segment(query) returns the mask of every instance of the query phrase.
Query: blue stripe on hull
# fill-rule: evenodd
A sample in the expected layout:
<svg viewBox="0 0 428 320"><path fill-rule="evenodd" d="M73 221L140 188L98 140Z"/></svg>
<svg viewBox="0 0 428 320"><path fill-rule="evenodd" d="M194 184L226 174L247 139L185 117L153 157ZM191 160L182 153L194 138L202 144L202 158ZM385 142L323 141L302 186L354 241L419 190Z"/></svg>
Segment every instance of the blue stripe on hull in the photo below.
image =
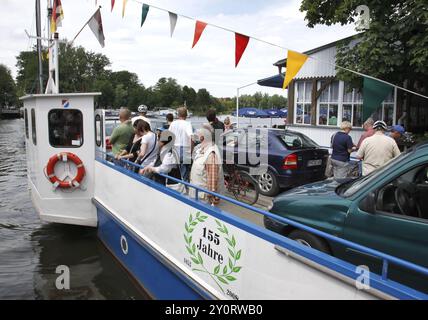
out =
<svg viewBox="0 0 428 320"><path fill-rule="evenodd" d="M140 241L120 223L115 219L103 208L97 207L98 223L98 236L101 240L121 263L122 263L132 276L137 279L147 293L156 299L169 300L197 300L210 298L209 294L200 292L185 275L167 266L154 254L153 249L149 248ZM128 251L126 255L121 248L121 237L123 236L127 239Z"/></svg>

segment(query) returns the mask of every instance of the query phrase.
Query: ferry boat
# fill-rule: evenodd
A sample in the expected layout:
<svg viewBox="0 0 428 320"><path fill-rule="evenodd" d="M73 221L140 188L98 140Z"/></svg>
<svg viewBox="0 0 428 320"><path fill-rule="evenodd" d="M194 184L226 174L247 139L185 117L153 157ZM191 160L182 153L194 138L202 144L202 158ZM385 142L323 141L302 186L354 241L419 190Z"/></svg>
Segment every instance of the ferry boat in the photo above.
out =
<svg viewBox="0 0 428 320"><path fill-rule="evenodd" d="M393 264L424 277L428 277L428 269L324 233L286 219L274 216L270 212L238 202L224 195L216 195L229 205L220 208L212 207L198 198L200 192L212 193L187 183L179 181L196 190L194 197L181 194L107 160L105 141L105 111L94 109L94 97L100 93L31 95L23 97L24 109L26 150L28 162L28 181L34 207L44 222L97 227L98 236L111 253L129 272L152 298L159 299L218 299L235 300L258 299L427 299L428 295L391 280L388 276L388 266ZM305 246L268 230L235 214L236 209L256 216L267 216L323 237L382 260L384 267L379 275Z"/></svg>

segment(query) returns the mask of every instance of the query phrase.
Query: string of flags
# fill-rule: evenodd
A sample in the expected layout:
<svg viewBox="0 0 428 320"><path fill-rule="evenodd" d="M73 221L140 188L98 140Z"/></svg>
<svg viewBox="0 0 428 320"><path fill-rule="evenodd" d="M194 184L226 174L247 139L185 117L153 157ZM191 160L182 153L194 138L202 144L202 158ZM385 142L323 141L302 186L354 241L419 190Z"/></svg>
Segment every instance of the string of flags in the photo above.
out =
<svg viewBox="0 0 428 320"><path fill-rule="evenodd" d="M172 37L175 31L179 16L188 19L195 21L195 26L192 49L197 45L203 34L207 26L210 26L234 33L235 37L235 67L238 66L248 46L251 39L260 42L286 50L287 50L286 71L283 84L283 89L286 89L299 72L309 58L322 62L321 60L257 38L241 34L232 30L216 25L211 24L186 16L175 13L168 10L141 2L137 0L130 0L142 5L140 28L145 24L151 7L168 13L170 25L170 36ZM101 46L104 47L104 37L102 25L100 8L85 25L88 24L98 40ZM428 97L408 89L397 86L383 80L346 68L334 64L330 62L325 62L333 65L337 68L351 72L363 77L368 80L378 82L378 85L383 87L392 86L422 97L428 99ZM55 28L61 25L61 21L64 16L60 0L54 0L54 7L51 24ZM128 0L122 0L122 18L124 18ZM366 88L375 86L369 81L365 81ZM113 11L115 4L115 0L111 0L111 11ZM382 91L382 96L385 94ZM97 4L97 0L94 2ZM387 91L385 88L383 91Z"/></svg>
<svg viewBox="0 0 428 320"><path fill-rule="evenodd" d="M286 89L291 81L297 74L308 58L308 56L289 50L288 49L287 70L286 76L285 78L283 88ZM141 20L140 27L142 27L146 21L151 7L155 8L159 10L168 12L170 27L170 36L173 37L178 20L179 14L167 10L134 0L131 1L141 4ZM260 40L237 32L213 25L212 26L226 30L235 34L235 67L238 66L248 46L251 38L260 41ZM73 40L77 37L86 25L88 25L103 48L105 45L105 40L100 9L99 8L82 28ZM53 12L51 22L51 26L52 32L56 32L57 27L61 26L61 22L64 16L61 4L61 0L53 0ZM195 28L192 49L197 45L203 34L206 28L209 24L205 22L181 15L180 16L188 19L195 20ZM124 18L128 1L129 0L122 0L122 18ZM111 0L111 11L113 11L116 0ZM98 5L98 0L95 0L95 5Z"/></svg>

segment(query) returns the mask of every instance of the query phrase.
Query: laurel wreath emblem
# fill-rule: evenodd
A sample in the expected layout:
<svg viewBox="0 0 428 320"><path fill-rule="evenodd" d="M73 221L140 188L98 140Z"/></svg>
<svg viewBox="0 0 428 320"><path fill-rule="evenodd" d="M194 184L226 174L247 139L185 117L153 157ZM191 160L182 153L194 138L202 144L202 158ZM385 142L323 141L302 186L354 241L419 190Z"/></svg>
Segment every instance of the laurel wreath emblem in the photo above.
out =
<svg viewBox="0 0 428 320"><path fill-rule="evenodd" d="M190 255L192 262L201 268L194 268L191 270L208 274L212 278L222 291L224 294L224 290L221 284L227 285L232 282L237 280L235 275L240 272L242 268L241 266L237 266L238 261L241 259L242 251L237 249L237 245L235 237L230 234L225 224L217 220L215 220L218 227L217 229L222 235L228 244L228 251L229 255L228 260L224 267L220 264L215 267L212 271L207 270L204 264L204 261L196 245L193 241L193 232L199 223L205 222L208 218L208 216L202 215L199 211L195 217L191 213L188 220L185 224L186 233L183 235L186 243L186 249Z"/></svg>

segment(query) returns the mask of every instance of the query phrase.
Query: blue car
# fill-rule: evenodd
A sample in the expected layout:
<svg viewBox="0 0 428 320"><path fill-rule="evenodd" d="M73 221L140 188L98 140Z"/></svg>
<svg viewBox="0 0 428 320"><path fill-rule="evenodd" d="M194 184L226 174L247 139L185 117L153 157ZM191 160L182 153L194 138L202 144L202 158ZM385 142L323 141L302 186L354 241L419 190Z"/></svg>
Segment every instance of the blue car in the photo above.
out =
<svg viewBox="0 0 428 320"><path fill-rule="evenodd" d="M280 193L281 189L291 188L326 179L325 178L325 170L329 153L327 149L323 149L307 136L301 133L289 130L273 129L236 129L236 130L225 133L223 143L225 161L230 161L232 153L234 163L244 170L253 172L260 168L260 162L254 163L253 159L260 158L264 155L268 159L267 164L267 168L261 170L260 174L253 174L259 183L260 194L273 197ZM256 169L252 171L249 169Z"/></svg>

